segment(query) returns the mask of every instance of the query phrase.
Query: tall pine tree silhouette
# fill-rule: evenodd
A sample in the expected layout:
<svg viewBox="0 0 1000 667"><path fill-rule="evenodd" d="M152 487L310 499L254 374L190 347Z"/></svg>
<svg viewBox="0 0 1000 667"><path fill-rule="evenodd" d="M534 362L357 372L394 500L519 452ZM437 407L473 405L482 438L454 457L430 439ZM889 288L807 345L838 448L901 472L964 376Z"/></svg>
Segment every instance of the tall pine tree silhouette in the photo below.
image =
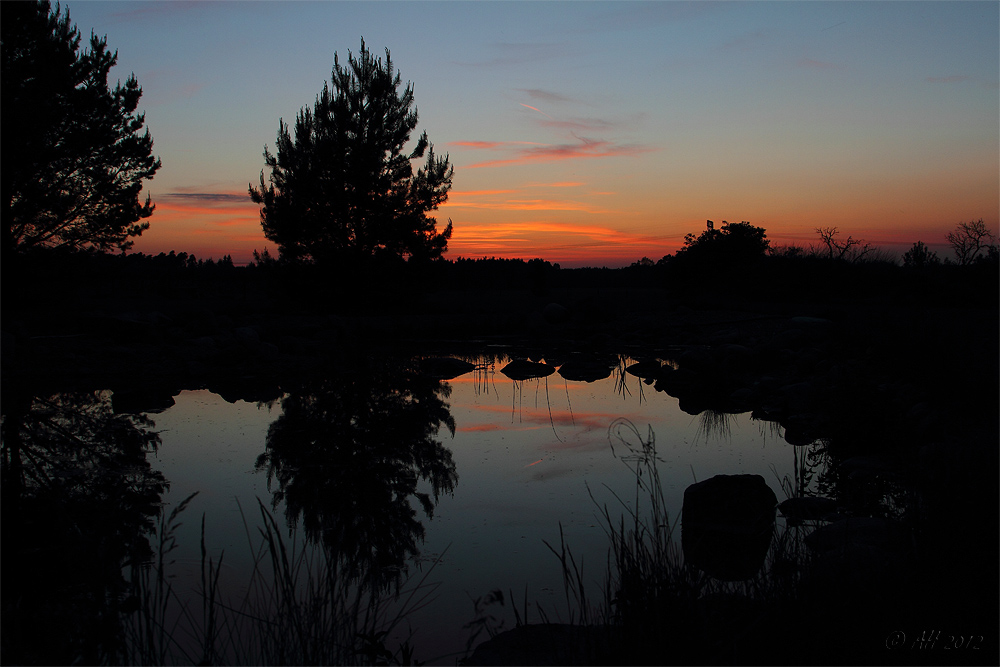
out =
<svg viewBox="0 0 1000 667"><path fill-rule="evenodd" d="M373 257L440 258L452 233L451 220L443 232L437 232L436 219L427 215L447 199L454 171L447 156L438 157L424 132L410 153L403 150L417 124L412 82L403 87L386 48L384 61L373 56L363 41L357 58L349 52L347 65L342 65L335 53L331 81L318 96L312 110L304 107L297 116L294 131L280 119L274 155L265 146L264 159L270 177L261 172L259 187L248 188L252 200L261 205L261 222L266 238L278 244L281 259L313 261L320 264L365 261ZM425 159L424 165L414 172L412 160Z"/></svg>

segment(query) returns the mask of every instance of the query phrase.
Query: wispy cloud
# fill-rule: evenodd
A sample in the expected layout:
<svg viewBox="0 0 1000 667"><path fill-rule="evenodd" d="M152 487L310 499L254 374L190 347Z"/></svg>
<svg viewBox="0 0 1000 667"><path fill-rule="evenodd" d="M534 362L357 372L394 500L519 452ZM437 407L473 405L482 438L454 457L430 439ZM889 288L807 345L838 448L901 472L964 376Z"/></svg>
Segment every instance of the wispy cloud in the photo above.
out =
<svg viewBox="0 0 1000 667"><path fill-rule="evenodd" d="M449 203L455 208L465 208L490 209L516 211L571 211L593 213L607 212L605 210L584 202L535 199L506 199L498 202L474 201Z"/></svg>
<svg viewBox="0 0 1000 667"><path fill-rule="evenodd" d="M517 188L472 190L451 190L448 201L441 205L441 210L466 209L519 212L530 211L565 211L593 214L601 214L608 213L607 208L595 204L592 198L615 193L591 190L584 181L561 181L559 182L528 182Z"/></svg>
<svg viewBox="0 0 1000 667"><path fill-rule="evenodd" d="M666 253L671 240L661 237L633 233L601 225L589 225L538 220L520 222L468 224L457 227L449 245L449 253L453 256L543 257L550 261L585 264L596 257L628 264L644 256L659 257Z"/></svg>
<svg viewBox="0 0 1000 667"><path fill-rule="evenodd" d="M450 146L479 149L492 149L505 148L511 146L529 145L544 146L549 144L536 142L518 141L456 141L447 143Z"/></svg>
<svg viewBox="0 0 1000 667"><path fill-rule="evenodd" d="M526 94L527 94L530 98L554 103L573 102L573 99L555 92L538 89L515 89Z"/></svg>
<svg viewBox="0 0 1000 667"><path fill-rule="evenodd" d="M581 181L564 181L566 182L540 183L534 182L525 184L525 187L534 187L557 188L579 187L585 185L585 183Z"/></svg>
<svg viewBox="0 0 1000 667"><path fill-rule="evenodd" d="M515 165L531 163L561 161L566 160L632 156L653 151L654 147L631 144L619 144L609 141L591 139L583 137L576 137L577 143L546 144L523 147L511 144L503 145L489 145L490 149L499 148L508 149L509 157L485 161L467 165L466 168L478 168ZM481 146L468 146L476 148ZM470 142L465 142L467 147Z"/></svg>
<svg viewBox="0 0 1000 667"><path fill-rule="evenodd" d="M453 201L455 198L476 197L505 194L510 194L520 192L516 189L498 189L494 190L477 190L451 191L449 194L449 203Z"/></svg>
<svg viewBox="0 0 1000 667"><path fill-rule="evenodd" d="M926 77L926 82L937 83L954 83L972 80L972 77L961 75L948 75L950 76L934 77Z"/></svg>
<svg viewBox="0 0 1000 667"><path fill-rule="evenodd" d="M530 188L535 192L530 194L522 189L463 191L453 191L449 196L449 200L442 205L442 209L464 209L518 211L571 211L589 213L603 213L607 211L595 205L577 200L554 198L539 198L536 193L541 189L561 189L581 185L580 183L561 183L559 184L536 184Z"/></svg>
<svg viewBox="0 0 1000 667"><path fill-rule="evenodd" d="M169 201L184 202L199 202L203 203L214 202L240 203L244 204L248 203L252 204L247 193L243 192L238 193L230 192L221 193L217 192L188 192L183 189L162 194L159 198L165 198Z"/></svg>
<svg viewBox="0 0 1000 667"><path fill-rule="evenodd" d="M202 192L187 188L180 188L158 195L154 193L152 198L156 208L154 215L159 220L166 218L194 221L214 227L237 227L252 228L259 225L259 206L251 201L245 192Z"/></svg>
<svg viewBox="0 0 1000 667"><path fill-rule="evenodd" d="M530 109L552 120L552 116L542 111L536 107L522 103L520 105L525 108Z"/></svg>
<svg viewBox="0 0 1000 667"><path fill-rule="evenodd" d="M618 124L612 121L602 119L590 118L576 118L559 120L549 117L551 120L539 120L538 122L541 126L578 131L603 131L614 129Z"/></svg>

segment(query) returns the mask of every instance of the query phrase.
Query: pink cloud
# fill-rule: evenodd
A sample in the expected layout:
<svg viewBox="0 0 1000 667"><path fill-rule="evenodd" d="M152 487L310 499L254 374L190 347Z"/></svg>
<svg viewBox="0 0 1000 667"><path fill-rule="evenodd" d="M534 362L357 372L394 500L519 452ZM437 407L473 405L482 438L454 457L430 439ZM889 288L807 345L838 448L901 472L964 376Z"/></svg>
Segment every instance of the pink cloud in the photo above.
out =
<svg viewBox="0 0 1000 667"><path fill-rule="evenodd" d="M652 151L654 148L637 145L622 145L607 141L592 140L578 137L579 143L571 144L561 144L541 145L525 148L518 148L513 151L514 155L509 158L493 160L467 165L467 168L477 168L579 159L632 156Z"/></svg>
<svg viewBox="0 0 1000 667"><path fill-rule="evenodd" d="M616 125L612 122L600 119L580 118L579 119L538 121L542 126L563 129L596 131L612 129Z"/></svg>
<svg viewBox="0 0 1000 667"><path fill-rule="evenodd" d="M449 201L447 206L451 208L463 208L532 211L572 211L594 213L599 213L604 211L590 204L579 202L564 200L530 199L505 199L493 201L459 198Z"/></svg>
<svg viewBox="0 0 1000 667"><path fill-rule="evenodd" d="M568 102L573 101L569 98L560 94L539 89L517 89L520 91L528 94L529 97L533 99L539 99L550 102Z"/></svg>
<svg viewBox="0 0 1000 667"><path fill-rule="evenodd" d="M565 181L567 182L543 183L530 183L526 184L526 187L549 187L553 188L576 187L585 185L585 182L575 181Z"/></svg>
<svg viewBox="0 0 1000 667"><path fill-rule="evenodd" d="M546 144L535 142L515 142L493 141L457 141L455 142L449 142L448 146L453 146L478 149L493 149L504 148L509 146L524 145L532 145L545 146Z"/></svg>

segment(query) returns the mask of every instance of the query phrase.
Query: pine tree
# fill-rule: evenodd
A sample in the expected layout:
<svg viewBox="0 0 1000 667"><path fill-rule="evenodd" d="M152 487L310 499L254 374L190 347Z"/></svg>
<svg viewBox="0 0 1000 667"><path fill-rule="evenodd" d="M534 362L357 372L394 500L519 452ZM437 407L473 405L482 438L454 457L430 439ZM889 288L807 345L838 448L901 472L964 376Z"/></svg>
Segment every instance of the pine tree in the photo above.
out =
<svg viewBox="0 0 1000 667"><path fill-rule="evenodd" d="M139 220L150 217L154 208L148 196L144 205L138 201L143 179L152 179L161 162L152 156L153 143L148 131L141 135L145 114L134 114L142 93L134 74L111 90L108 85L108 73L117 61L117 53L108 53L106 40L91 34L89 50L80 52L80 34L68 15L44 2L1 2L0 47L2 54L2 157L3 255L8 256L39 247L58 247L126 250L150 224Z"/></svg>
<svg viewBox="0 0 1000 667"><path fill-rule="evenodd" d="M292 137L291 128L280 119L275 155L265 146L264 161L271 174L266 182L262 169L259 187L248 188L252 200L261 205L261 222L266 237L278 245L281 259L325 263L364 261L373 257L440 258L452 233L451 220L443 232L437 233L435 218L426 215L446 201L454 173L447 156L438 157L424 132L409 155L403 150L417 124L412 82L400 91L401 79L386 48L384 61L373 56L362 41L357 59L349 51L347 64L343 67L335 53L330 85L325 84L312 109L303 108L297 116ZM425 158L424 166L414 172L411 161Z"/></svg>

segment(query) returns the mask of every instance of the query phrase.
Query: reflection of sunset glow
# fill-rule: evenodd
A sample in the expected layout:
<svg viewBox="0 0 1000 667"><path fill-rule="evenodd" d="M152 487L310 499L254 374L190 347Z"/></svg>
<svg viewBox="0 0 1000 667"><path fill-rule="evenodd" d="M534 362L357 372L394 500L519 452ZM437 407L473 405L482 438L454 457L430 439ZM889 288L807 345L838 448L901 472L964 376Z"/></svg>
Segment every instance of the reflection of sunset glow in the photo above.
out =
<svg viewBox="0 0 1000 667"><path fill-rule="evenodd" d="M578 412L565 409L548 408L543 406L536 408L522 406L516 412L517 423L528 425L532 428L537 428L553 424L563 427L572 427L583 431L606 429L608 425L616 419L623 417L630 418L631 413L589 411L583 410ZM475 411L490 414L511 415L511 405L477 405L472 407ZM490 422L482 424L457 428L456 431L486 431L495 430ZM511 428L509 424L502 428Z"/></svg>
<svg viewBox="0 0 1000 667"><path fill-rule="evenodd" d="M487 432L500 430L503 428L501 425L493 423L485 423L481 424L476 424L465 426L456 426L456 432Z"/></svg>

